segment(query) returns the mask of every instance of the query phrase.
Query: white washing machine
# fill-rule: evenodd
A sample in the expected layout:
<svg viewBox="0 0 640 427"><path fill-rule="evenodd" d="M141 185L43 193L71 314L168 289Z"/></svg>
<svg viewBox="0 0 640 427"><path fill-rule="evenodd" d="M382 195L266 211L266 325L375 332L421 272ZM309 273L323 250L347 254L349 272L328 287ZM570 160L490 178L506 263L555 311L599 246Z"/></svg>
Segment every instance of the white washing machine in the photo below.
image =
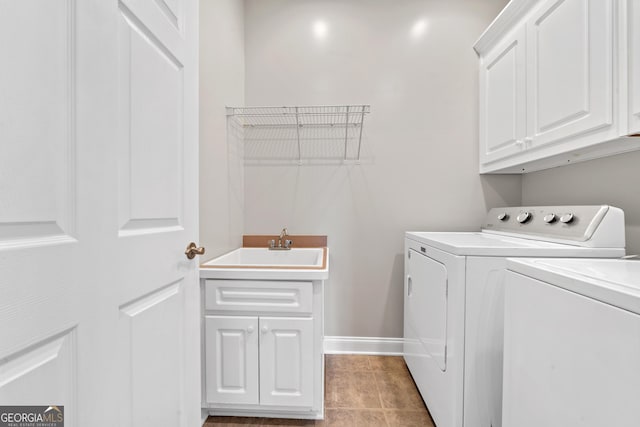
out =
<svg viewBox="0 0 640 427"><path fill-rule="evenodd" d="M624 256L624 214L620 209L607 206L557 206L553 207L516 207L492 209L487 215L480 232L407 232L405 236L404 358L437 427L500 427L502 414L502 364L504 279L507 257L595 257L613 258Z"/></svg>
<svg viewBox="0 0 640 427"><path fill-rule="evenodd" d="M640 423L640 261L567 259L558 260L535 259L509 261L506 282L505 309L503 427L566 427L570 426L591 427L613 426L618 427L637 427Z"/></svg>

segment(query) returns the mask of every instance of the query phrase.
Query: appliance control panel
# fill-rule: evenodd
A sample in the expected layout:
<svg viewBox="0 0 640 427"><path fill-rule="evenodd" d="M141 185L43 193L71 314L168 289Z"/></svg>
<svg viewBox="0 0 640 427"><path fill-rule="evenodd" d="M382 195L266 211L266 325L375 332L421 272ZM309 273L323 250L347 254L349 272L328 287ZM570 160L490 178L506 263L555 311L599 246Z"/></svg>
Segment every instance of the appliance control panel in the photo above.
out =
<svg viewBox="0 0 640 427"><path fill-rule="evenodd" d="M597 205L595 206L535 206L494 208L489 211L482 226L482 230L510 233L527 234L565 240L585 241L591 238L593 234L609 211L613 209L622 212L618 209L605 205ZM620 217L622 222L620 226L624 229L624 221L622 213Z"/></svg>

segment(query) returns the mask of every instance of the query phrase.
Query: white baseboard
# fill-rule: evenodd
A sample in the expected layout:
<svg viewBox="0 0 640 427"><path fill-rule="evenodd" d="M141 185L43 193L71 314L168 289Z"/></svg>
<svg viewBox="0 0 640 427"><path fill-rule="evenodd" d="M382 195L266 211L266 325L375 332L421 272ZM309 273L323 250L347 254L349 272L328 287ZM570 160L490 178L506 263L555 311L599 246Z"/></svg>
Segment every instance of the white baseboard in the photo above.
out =
<svg viewBox="0 0 640 427"><path fill-rule="evenodd" d="M325 354L359 354L382 355L388 355L399 356L403 354L403 338L367 337L324 336L324 348Z"/></svg>

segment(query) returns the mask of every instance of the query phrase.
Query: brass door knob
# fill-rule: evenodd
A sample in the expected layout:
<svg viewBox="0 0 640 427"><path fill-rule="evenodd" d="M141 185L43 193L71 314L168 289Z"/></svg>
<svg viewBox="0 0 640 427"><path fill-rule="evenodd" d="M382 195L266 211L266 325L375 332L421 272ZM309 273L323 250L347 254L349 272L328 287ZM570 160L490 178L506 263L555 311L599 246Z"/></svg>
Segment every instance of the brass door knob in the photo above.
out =
<svg viewBox="0 0 640 427"><path fill-rule="evenodd" d="M185 255L186 255L188 259L192 259L197 255L202 255L206 252L204 247L198 247L195 242L190 242L185 251Z"/></svg>

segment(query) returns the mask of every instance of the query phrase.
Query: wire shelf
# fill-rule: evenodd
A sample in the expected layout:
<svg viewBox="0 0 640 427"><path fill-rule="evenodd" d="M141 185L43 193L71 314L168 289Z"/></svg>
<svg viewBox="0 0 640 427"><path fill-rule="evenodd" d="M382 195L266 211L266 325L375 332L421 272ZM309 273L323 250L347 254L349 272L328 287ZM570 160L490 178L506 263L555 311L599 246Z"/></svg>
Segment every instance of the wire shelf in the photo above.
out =
<svg viewBox="0 0 640 427"><path fill-rule="evenodd" d="M295 160L299 161L316 159L325 160L335 159L359 161L361 152L364 118L370 111L370 105L342 105L338 106L250 107L227 107L227 116L236 126L240 127L245 147L245 160Z"/></svg>

